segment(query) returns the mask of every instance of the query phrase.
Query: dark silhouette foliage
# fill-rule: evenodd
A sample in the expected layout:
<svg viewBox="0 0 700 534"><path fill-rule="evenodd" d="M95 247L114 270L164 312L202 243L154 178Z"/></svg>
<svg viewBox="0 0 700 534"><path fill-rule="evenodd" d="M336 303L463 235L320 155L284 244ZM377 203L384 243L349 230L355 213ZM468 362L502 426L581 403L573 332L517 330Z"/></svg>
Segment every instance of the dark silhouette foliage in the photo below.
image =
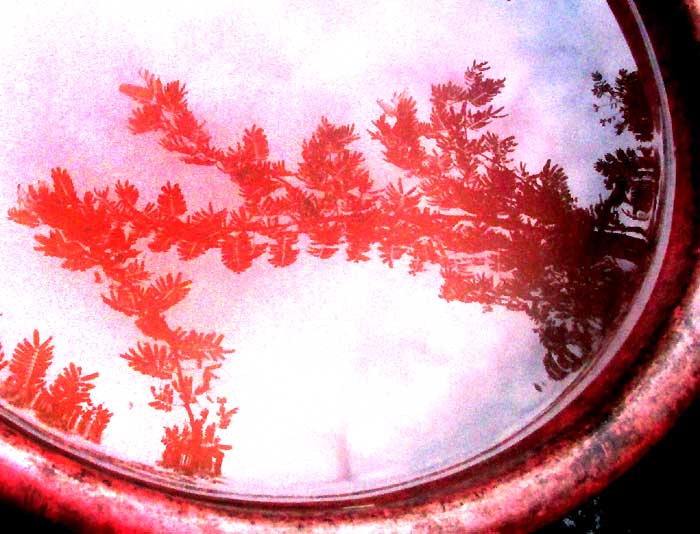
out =
<svg viewBox="0 0 700 534"><path fill-rule="evenodd" d="M637 70L630 72L625 69L620 69L613 85L599 72L592 73L593 85L592 91L595 97L603 102L594 104L594 111L600 112L607 108L611 114L600 119L600 123L604 126L612 124L617 134L622 134L625 130L633 133L637 141L648 142L653 139L653 124L650 104L644 94L643 82Z"/></svg>
<svg viewBox="0 0 700 534"><path fill-rule="evenodd" d="M651 109L645 96L642 81L637 71L628 72L624 69L620 69L613 86L598 72L593 73L593 93L596 98L608 104L594 104L595 112L601 112L607 108L613 113L599 120L603 127L612 124L618 136L626 132L631 133L637 142L637 146L620 148L607 153L597 161L595 168L605 179L604 184L610 195L599 203L597 216L601 223L622 232L632 232L645 236L649 220L655 208L660 178L659 155L652 143L653 137L653 123Z"/></svg>

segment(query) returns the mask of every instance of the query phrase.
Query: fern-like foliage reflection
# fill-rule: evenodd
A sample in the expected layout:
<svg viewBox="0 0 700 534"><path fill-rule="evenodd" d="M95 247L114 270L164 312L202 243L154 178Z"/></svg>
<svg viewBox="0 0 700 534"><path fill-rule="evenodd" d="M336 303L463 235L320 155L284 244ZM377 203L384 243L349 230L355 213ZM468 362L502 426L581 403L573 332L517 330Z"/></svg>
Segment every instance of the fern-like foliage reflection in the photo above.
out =
<svg viewBox="0 0 700 534"><path fill-rule="evenodd" d="M100 373L83 374L83 369L71 362L49 385L45 379L53 360L53 348L51 336L42 341L38 331L34 330L31 340L26 338L16 345L11 357L8 362L0 343L0 397L15 407L30 410L42 422L65 433L75 434L98 444L113 414L101 404L94 405L89 392L95 387L93 382Z"/></svg>
<svg viewBox="0 0 700 534"><path fill-rule="evenodd" d="M17 223L41 229L36 238L39 253L61 259L63 268L76 271L93 270L96 282L107 285L101 299L112 309L131 318L145 339L120 355L134 371L153 378L151 407L161 411L183 410L184 422L164 428L162 466L182 473L219 476L225 452L232 447L221 442L220 431L228 427L236 410L223 398L211 399L211 386L222 363L232 351L218 332L201 332L170 323L166 314L188 296L192 282L179 272L155 273L145 262L146 251L161 254L175 248L179 260L191 261L214 249L230 272L241 273L263 259L279 269L293 264L300 255L302 239L309 243L305 252L322 260L341 252L352 262L370 261L373 250L388 267L408 256L410 273L417 275L431 264L439 266L443 286L435 289L444 300L480 303L486 311L498 305L530 316L544 348L543 363L551 379L560 380L579 370L596 351L637 288L652 248L651 221L659 177L658 157L649 146L608 154L596 165L610 194L591 207L581 207L570 192L566 172L550 160L534 172L513 160L516 138L496 134L488 127L505 115L494 103L506 80L490 77L488 64L473 62L460 84L449 82L432 86L429 120L420 120L417 102L405 92L378 102L382 111L368 135L383 147L384 158L397 172L387 185L377 186L365 164L364 156L351 145L360 138L353 125L337 125L322 117L315 131L301 144L301 158L296 168L271 158L266 132L253 124L238 142L226 148L215 147L203 122L195 117L187 102L185 87L178 81L167 83L144 71L140 85L123 84L119 90L138 104L128 121L132 134L157 134L161 147L188 164L215 167L233 183L242 200L239 205L191 210L178 183L164 183L157 198L142 203L137 185L126 181L78 195L67 169L53 168L51 183L40 182L23 190L8 216ZM627 86L617 90L595 74L594 95L623 105L620 132L627 127L637 134ZM23 392L5 394L13 402L30 402Z"/></svg>

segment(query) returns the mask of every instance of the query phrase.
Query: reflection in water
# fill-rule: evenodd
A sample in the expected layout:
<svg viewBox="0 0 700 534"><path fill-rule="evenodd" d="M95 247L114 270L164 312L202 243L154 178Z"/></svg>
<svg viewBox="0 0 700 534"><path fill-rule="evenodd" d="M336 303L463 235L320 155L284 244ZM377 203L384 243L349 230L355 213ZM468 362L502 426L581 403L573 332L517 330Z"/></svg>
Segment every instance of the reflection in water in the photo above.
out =
<svg viewBox="0 0 700 534"><path fill-rule="evenodd" d="M78 2L3 19L0 60L7 74L0 82L0 149L6 178L0 184L2 244L0 334L7 353L0 362L1 408L45 431L57 430L57 445L75 446L142 475L231 495L330 495L400 483L482 456L539 417L604 359L642 281L655 245L660 198L658 138L630 55L605 2L508 3L461 0L432 3L406 1L398 3L353 2L351 7L278 2L220 4L194 18L185 4L94 7ZM87 443L83 415L106 406L100 444ZM183 85L135 75L141 65L189 84L186 104ZM51 335L51 365L42 345ZM12 355L7 347L27 336ZM49 183L36 182L54 167ZM146 12L163 23L150 26Z"/></svg>
<svg viewBox="0 0 700 534"><path fill-rule="evenodd" d="M39 332L35 330L31 341L26 338L16 346L9 361L5 360L5 355L0 343L0 372L7 367L0 383L0 397L15 407L31 411L41 422L67 433L77 434L98 444L113 414L101 404L94 406L89 391L94 388L93 382L100 373L82 374L82 368L72 363L65 367L49 386L46 381L47 372L53 361L53 347L50 337L42 342Z"/></svg>
<svg viewBox="0 0 700 534"><path fill-rule="evenodd" d="M171 326L165 314L188 296L192 282L180 272L156 273L145 262L146 252L165 253L174 248L180 261L191 261L214 249L230 272L241 274L262 257L279 269L297 262L303 241L308 254L326 261L342 250L349 262L368 262L376 249L379 260L390 267L407 256L410 273L417 276L431 264L438 265L443 282L438 294L445 300L481 304L486 314L498 306L528 315L545 351L543 361L548 375L557 381L580 369L599 349L603 339L636 289L650 252L649 235L659 177L658 157L648 143L652 139L650 115L636 73L621 71L614 88L595 72L593 92L614 113L600 120L605 125L613 123L619 135L629 128L641 145L607 154L595 164L609 193L588 209L576 204L563 169L549 161L536 173L513 161L516 138L500 136L486 128L505 115L492 103L504 87L506 80L488 77L488 64L473 62L462 82L432 85L430 120L419 120L416 101L406 92L395 94L391 102L379 101L382 111L369 135L382 145L385 160L396 168L397 179L380 188L371 179L362 154L350 147L359 138L352 125L336 125L324 118L303 146L297 171L271 158L264 130L252 125L238 144L222 150L212 145L210 134L188 108L184 86L178 82L164 83L146 71L141 85L122 84L120 91L138 103L128 123L133 134L158 132L161 148L179 155L184 163L216 167L236 185L242 201L237 207L188 211L188 202L178 183L165 183L155 202L140 203L138 186L126 181L79 195L67 170L53 169L51 185L41 182L20 192L17 206L8 213L16 223L49 230L36 235L38 252L62 259L61 267L74 271L93 270L95 283L108 285L101 298L107 306L133 319L144 338L121 355L133 371L153 378L151 407L161 411L183 410L185 422L164 428L161 466L187 474L218 476L229 446L220 442L219 431L228 427L237 409L228 407L226 397L212 398L211 387L230 349L224 347L222 334ZM35 388L27 404L41 414L48 392L65 395L66 371L49 390ZM335 437L340 480L352 479L346 436ZM79 368L73 390L76 403L89 401L92 375L81 377ZM2 395L16 405L10 386L16 381L14 375L6 380ZM65 430L76 424L63 422Z"/></svg>

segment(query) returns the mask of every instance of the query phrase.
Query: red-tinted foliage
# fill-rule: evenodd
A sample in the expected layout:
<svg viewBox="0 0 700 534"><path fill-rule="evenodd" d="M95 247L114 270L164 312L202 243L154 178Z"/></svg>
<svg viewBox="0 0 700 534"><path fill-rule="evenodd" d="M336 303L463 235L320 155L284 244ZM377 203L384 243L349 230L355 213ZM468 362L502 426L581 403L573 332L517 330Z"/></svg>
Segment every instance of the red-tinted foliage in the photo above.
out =
<svg viewBox="0 0 700 534"><path fill-rule="evenodd" d="M42 422L66 432L78 434L86 439L99 443L112 414L101 405L94 407L89 393L94 387L92 381L98 377L98 373L83 375L82 368L70 363L49 386L44 380L53 358L53 346L50 338L41 341L39 333L36 329L31 340L25 339L16 346L9 364L9 372L0 383L0 396L11 404L20 408L31 409ZM0 371L8 364L0 347Z"/></svg>
<svg viewBox="0 0 700 534"><path fill-rule="evenodd" d="M4 351L2 347L2 345L0 342L0 371L5 368L8 364L9 362L6 361Z"/></svg>
<svg viewBox="0 0 700 534"><path fill-rule="evenodd" d="M165 428L165 434L162 441L165 446L161 461L162 465L167 468L171 468L187 474L199 474L206 473L216 476L221 474L221 467L224 457L224 451L230 450L231 446L221 444L219 438L215 436L216 424L212 423L205 426L209 411L205 409L201 412L199 417L194 419L192 425L184 424L181 430L177 425Z"/></svg>
<svg viewBox="0 0 700 534"><path fill-rule="evenodd" d="M169 346L145 342L137 344L137 349L130 348L128 352L120 356L127 360L130 367L142 374L161 379L167 379L172 375L173 369L173 359L169 352Z"/></svg>
<svg viewBox="0 0 700 534"><path fill-rule="evenodd" d="M53 347L51 343L51 337L41 343L38 331L34 330L32 341L25 339L17 345L13 353L9 368L10 376L2 383L2 396L15 405L21 407L30 406L39 394L44 390L46 373L52 362L53 356Z"/></svg>

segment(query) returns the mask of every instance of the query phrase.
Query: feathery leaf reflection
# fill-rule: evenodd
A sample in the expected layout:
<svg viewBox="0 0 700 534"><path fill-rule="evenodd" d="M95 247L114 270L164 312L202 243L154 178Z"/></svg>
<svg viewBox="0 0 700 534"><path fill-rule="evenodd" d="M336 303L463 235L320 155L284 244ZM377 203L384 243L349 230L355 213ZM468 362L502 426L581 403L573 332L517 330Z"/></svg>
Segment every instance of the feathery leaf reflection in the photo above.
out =
<svg viewBox="0 0 700 534"><path fill-rule="evenodd" d="M0 371L7 367L9 371L0 383L0 397L16 407L31 410L40 421L50 426L71 434L75 434L98 444L113 414L101 404L94 406L89 392L95 387L92 381L98 377L100 373L82 374L82 368L72 363L65 367L49 386L46 382L46 376L53 359L53 347L51 338L41 341L39 332L35 329L31 340L25 339L17 345L9 362L5 360L5 355L0 343Z"/></svg>
<svg viewBox="0 0 700 534"><path fill-rule="evenodd" d="M167 312L187 298L193 283L180 272L159 273L147 264L147 255L175 250L180 261L191 261L215 249L231 273L243 273L260 260L282 269L297 262L304 242L307 253L324 261L342 252L350 262L366 262L376 257L390 268L406 256L411 274L418 276L431 264L439 267L443 285L435 290L443 300L481 304L486 314L497 306L528 315L544 349L543 364L550 378L558 381L581 369L598 351L640 283L653 242L653 220L659 176L658 156L651 145L651 116L636 72L621 71L613 86L598 73L593 73L593 93L599 100L603 126L612 125L620 135L629 130L640 144L603 155L595 166L607 191L593 206L580 206L572 195L565 170L550 160L534 171L513 160L517 140L488 128L506 115L494 102L505 87L505 79L490 77L487 62L474 62L465 72L463 82L432 85L429 120L421 121L418 102L405 91L378 102L381 112L368 135L382 146L384 158L396 171L386 186L377 186L365 164L364 155L351 147L361 136L352 125L337 125L322 117L315 131L301 144L301 159L294 171L286 162L272 160L265 131L253 124L237 143L226 148L215 147L204 124L189 108L184 85L178 81L165 83L146 70L139 85L124 84L118 89L138 104L128 121L132 134L157 133L161 147L188 164L215 167L235 184L241 203L192 211L179 184L167 182L156 199L142 203L138 186L126 181L79 195L67 170L54 168L51 184L40 182L23 190L9 216L12 221L38 229L36 251L62 260L62 268L75 271L93 270L95 282L106 286L101 299L112 309L133 319L144 339L120 355L131 369L153 379L151 408L168 412L182 410L184 422L164 428L161 466L186 474L218 476L229 445L221 442L220 431L227 428L238 408L229 408L225 397L210 397L217 372L232 351L219 334L170 325ZM44 392L45 397L69 390L58 381L75 381L73 409L83 401L92 375L84 376L73 366Z"/></svg>

